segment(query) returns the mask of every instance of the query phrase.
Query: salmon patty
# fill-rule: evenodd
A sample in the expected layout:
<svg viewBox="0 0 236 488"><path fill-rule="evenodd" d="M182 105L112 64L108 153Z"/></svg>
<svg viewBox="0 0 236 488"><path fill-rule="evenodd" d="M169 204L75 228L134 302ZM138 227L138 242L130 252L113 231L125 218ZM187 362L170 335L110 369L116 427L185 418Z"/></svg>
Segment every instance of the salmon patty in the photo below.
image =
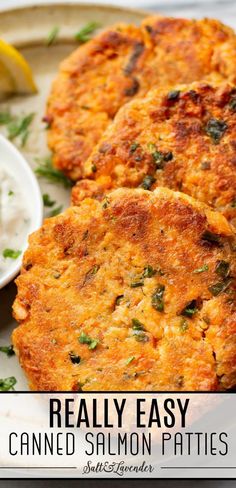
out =
<svg viewBox="0 0 236 488"><path fill-rule="evenodd" d="M46 220L42 228L31 236L29 247L24 256L22 271L17 279L18 293L14 306L14 315L19 324L13 334L13 344L33 390L64 390L68 391L115 390L225 390L236 385L236 312L235 289L235 258L236 240L234 230L223 216L188 196L165 188L158 188L152 192L141 189L117 189L110 193L102 202L87 198L77 207L72 207L59 216Z"/></svg>
<svg viewBox="0 0 236 488"><path fill-rule="evenodd" d="M85 166L87 178L95 179L95 181L85 180L77 183L72 192L72 202L75 206L82 199L87 196L99 198L111 188L140 186L151 190L158 186L164 186L184 192L222 212L236 226L236 89L228 84L213 87L203 82L198 82L186 86L182 85L170 91L163 89L153 89L143 98L132 101L121 109L88 160Z"/></svg>
<svg viewBox="0 0 236 488"><path fill-rule="evenodd" d="M48 144L53 153L54 165L74 181L83 177L84 163L121 106L133 98L143 96L150 88L161 85L168 86L204 79L216 82L226 80L236 82L235 64L236 60L236 39L234 31L216 20L209 19L199 20L177 19L158 16L145 19L140 27L123 24L109 28L75 51L61 64L59 73L53 85L48 102L46 118L49 127L48 136Z"/></svg>

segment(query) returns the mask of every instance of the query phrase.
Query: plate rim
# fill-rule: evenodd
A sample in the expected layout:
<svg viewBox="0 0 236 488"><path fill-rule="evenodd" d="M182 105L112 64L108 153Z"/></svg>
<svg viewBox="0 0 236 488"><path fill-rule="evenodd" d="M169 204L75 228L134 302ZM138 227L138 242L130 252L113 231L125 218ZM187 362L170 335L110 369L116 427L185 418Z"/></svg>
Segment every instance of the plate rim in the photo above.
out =
<svg viewBox="0 0 236 488"><path fill-rule="evenodd" d="M29 5L23 5L15 6L8 5L1 10L1 5L0 8L0 18L6 14L12 13L12 14L16 13L20 11L43 10L53 6L56 9L60 7L68 8L73 7L82 8L86 8L91 10L94 8L100 8L104 11L107 10L117 12L127 12L136 14L140 16L158 15L158 12L154 12L150 10L141 9L129 7L121 6L113 4L107 3L90 3L77 1L73 2L69 0L68 2L64 0L56 2L48 0L44 3L40 3Z"/></svg>
<svg viewBox="0 0 236 488"><path fill-rule="evenodd" d="M113 4L95 3L91 3L76 1L72 1L58 0L56 3L52 0L46 0L46 3L39 3L30 5L8 6L2 10L0 5L0 23L7 15L16 16L20 11L20 13L24 12L29 15L33 15L37 18L36 12L41 12L45 11L49 13L49 9L53 7L53 9L77 8L78 12L82 9L92 12L94 8L102 10L103 14L109 13L120 14L121 18L124 16L124 20L116 21L116 23L123 22L131 23L131 20L127 22L125 19L125 14L134 15L140 18L140 22L146 17L153 15L158 15L158 12L147 11L143 9L138 9L115 5ZM32 39L26 40L22 39L18 41L13 41L13 44L16 48L21 49L37 47L42 46L43 42L43 37L38 39ZM72 36L66 36L62 35L59 39L56 39L55 44L74 44ZM109 26L107 24L105 28L106 30ZM111 25L115 23L112 21Z"/></svg>

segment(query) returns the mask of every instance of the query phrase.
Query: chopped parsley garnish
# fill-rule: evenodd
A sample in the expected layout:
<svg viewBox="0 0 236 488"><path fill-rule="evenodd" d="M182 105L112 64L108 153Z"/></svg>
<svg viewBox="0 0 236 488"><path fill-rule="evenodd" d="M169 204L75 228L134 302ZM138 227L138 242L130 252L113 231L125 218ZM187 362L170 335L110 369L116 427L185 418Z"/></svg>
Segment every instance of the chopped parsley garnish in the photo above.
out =
<svg viewBox="0 0 236 488"><path fill-rule="evenodd" d="M152 295L152 307L156 310L160 312L163 312L164 310L164 303L163 299L165 288L165 286L161 284L159 284L155 291Z"/></svg>
<svg viewBox="0 0 236 488"><path fill-rule="evenodd" d="M46 44L47 46L51 46L54 43L58 36L60 30L59 26L54 26L49 33L46 40Z"/></svg>
<svg viewBox="0 0 236 488"><path fill-rule="evenodd" d="M56 201L51 200L50 196L47 194L43 194L43 203L45 207L53 207L55 205Z"/></svg>
<svg viewBox="0 0 236 488"><path fill-rule="evenodd" d="M135 142L131 144L130 149L130 153L134 153L136 150L140 145L137 143Z"/></svg>
<svg viewBox="0 0 236 488"><path fill-rule="evenodd" d="M4 111L6 112L0 112L0 125L6 125L10 123L11 121L12 123L13 117L9 111Z"/></svg>
<svg viewBox="0 0 236 488"><path fill-rule="evenodd" d="M13 115L8 111L0 112L0 125L6 125L7 135L9 139L13 140L20 137L21 146L23 147L26 143L29 135L29 127L32 122L35 115L34 113L30 113L29 115L25 115L21 116L17 115Z"/></svg>
<svg viewBox="0 0 236 488"><path fill-rule="evenodd" d="M13 345L9 345L11 346L1 346L0 348L0 352L4 353L9 357L13 356L14 354L15 356L14 348L13 350Z"/></svg>
<svg viewBox="0 0 236 488"><path fill-rule="evenodd" d="M56 207L50 211L47 215L47 217L52 217L56 216L62 212L63 206L64 205L60 205Z"/></svg>
<svg viewBox="0 0 236 488"><path fill-rule="evenodd" d="M129 357L125 362L125 365L129 365L134 359L135 361L135 356L133 356Z"/></svg>
<svg viewBox="0 0 236 488"><path fill-rule="evenodd" d="M183 332L185 332L188 328L189 326L187 320L183 318L181 318L180 326L180 330Z"/></svg>
<svg viewBox="0 0 236 488"><path fill-rule="evenodd" d="M143 324L142 324L138 319L134 318L132 320L132 326L133 330L145 330L145 328Z"/></svg>
<svg viewBox="0 0 236 488"><path fill-rule="evenodd" d="M99 265L95 265L86 273L84 283L88 282L91 279L96 275L99 270L100 266Z"/></svg>
<svg viewBox="0 0 236 488"><path fill-rule="evenodd" d="M96 348L99 343L99 340L95 339L92 338L85 333L83 332L81 332L81 334L79 338L79 342L82 344L87 344L89 349L93 350L94 349Z"/></svg>
<svg viewBox="0 0 236 488"><path fill-rule="evenodd" d="M178 90L173 90L169 92L167 96L167 100L170 101L176 101L178 100L180 95L180 91Z"/></svg>
<svg viewBox="0 0 236 488"><path fill-rule="evenodd" d="M171 152L165 152L167 153L157 150L156 150L152 153L152 157L157 169L163 169L165 163L171 161L173 158L173 153Z"/></svg>
<svg viewBox="0 0 236 488"><path fill-rule="evenodd" d="M229 107L232 111L236 111L236 98L232 98L229 103Z"/></svg>
<svg viewBox="0 0 236 488"><path fill-rule="evenodd" d="M14 195L14 191L10 190L9 189L8 196L13 196Z"/></svg>
<svg viewBox="0 0 236 488"><path fill-rule="evenodd" d="M150 278L154 276L157 272L157 270L153 269L154 268L150 265L148 265L144 267L143 275L142 273L143 278Z"/></svg>
<svg viewBox="0 0 236 488"><path fill-rule="evenodd" d="M87 24L78 31L75 35L75 40L82 44L88 42L91 38L91 34L93 34L100 26L101 25L97 22L90 22Z"/></svg>
<svg viewBox="0 0 236 488"><path fill-rule="evenodd" d="M185 306L181 313L181 315L188 317L190 317L190 318L198 312L197 302L196 300L192 300Z"/></svg>
<svg viewBox="0 0 236 488"><path fill-rule="evenodd" d="M231 282L231 280L230 278L226 278L224 281L218 282L209 287L209 290L213 296L217 296L221 293L227 290L227 289Z"/></svg>
<svg viewBox="0 0 236 488"><path fill-rule="evenodd" d="M143 280L139 280L137 281L131 282L130 286L131 288L135 288L144 286L144 282Z"/></svg>
<svg viewBox="0 0 236 488"><path fill-rule="evenodd" d="M135 288L144 286L144 279L146 278L150 278L157 274L161 274L161 270L157 270L152 267L151 265L146 265L148 266L145 266L142 274L137 277L136 278L130 285L131 288Z"/></svg>
<svg viewBox="0 0 236 488"><path fill-rule="evenodd" d="M121 303L124 297L124 295L120 295L116 297L116 301L115 302L116 306L119 306Z"/></svg>
<svg viewBox="0 0 236 488"><path fill-rule="evenodd" d="M202 273L209 270L209 268L207 264L204 264L203 266L194 270L193 273L196 274Z"/></svg>
<svg viewBox="0 0 236 488"><path fill-rule="evenodd" d="M21 117L13 117L12 121L8 124L7 123L8 138L12 140L18 137L20 137L22 148L26 144L29 134L29 127L32 122L35 115L34 113L29 113L31 114Z"/></svg>
<svg viewBox="0 0 236 488"><path fill-rule="evenodd" d="M213 245L219 246L220 244L220 239L218 235L211 232L212 231L207 230L202 234L201 238L204 242L205 241L210 244L215 244Z"/></svg>
<svg viewBox="0 0 236 488"><path fill-rule="evenodd" d="M3 392L7 391L14 390L14 386L16 385L17 381L15 377L7 377L9 378L1 379L0 380L0 391L4 391Z"/></svg>
<svg viewBox="0 0 236 488"><path fill-rule="evenodd" d="M102 202L102 207L103 209L107 209L110 204L110 202L108 198L109 197L105 197L103 204Z"/></svg>
<svg viewBox="0 0 236 488"><path fill-rule="evenodd" d="M61 184L65 187L67 187L67 188L72 186L72 181L67 178L62 172L54 168L53 169L51 157L46 158L40 162L38 161L39 165L38 166L35 170L36 175L40 177L44 178L51 183L57 183Z"/></svg>
<svg viewBox="0 0 236 488"><path fill-rule="evenodd" d="M220 261L219 260L216 266L215 271L220 277L225 278L228 276L230 268L230 263L223 260Z"/></svg>
<svg viewBox="0 0 236 488"><path fill-rule="evenodd" d="M81 361L81 357L77 355L72 352L70 352L69 355L70 359L73 364L79 364Z"/></svg>
<svg viewBox="0 0 236 488"><path fill-rule="evenodd" d="M227 123L221 120L220 120L212 118L210 120L209 119L205 128L206 133L212 140L215 144L218 144L220 140L223 136L228 127Z"/></svg>
<svg viewBox="0 0 236 488"><path fill-rule="evenodd" d="M16 259L21 255L22 251L20 250L14 250L9 248L5 248L7 249L4 249L2 254L4 258Z"/></svg>
<svg viewBox="0 0 236 488"><path fill-rule="evenodd" d="M155 184L156 179L151 175L146 175L143 180L141 184L140 183L140 187L146 190L150 190L151 187L154 182Z"/></svg>
<svg viewBox="0 0 236 488"><path fill-rule="evenodd" d="M90 270L90 274L93 275L95 275L98 271L100 267L99 265L94 265L92 269Z"/></svg>
<svg viewBox="0 0 236 488"><path fill-rule="evenodd" d="M148 341L148 337L145 333L144 331L140 330L134 330L133 334L135 338L136 341L139 342L146 342Z"/></svg>

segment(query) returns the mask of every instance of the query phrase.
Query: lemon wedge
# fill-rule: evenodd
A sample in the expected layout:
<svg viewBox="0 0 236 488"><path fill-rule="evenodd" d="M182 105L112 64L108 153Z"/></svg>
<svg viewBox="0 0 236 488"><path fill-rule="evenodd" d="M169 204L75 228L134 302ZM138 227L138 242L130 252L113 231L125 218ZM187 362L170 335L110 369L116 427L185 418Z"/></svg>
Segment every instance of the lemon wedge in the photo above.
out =
<svg viewBox="0 0 236 488"><path fill-rule="evenodd" d="M4 41L0 39L0 97L3 98L11 94L32 94L37 92L37 90L33 77L32 71L29 65L21 53L12 46L8 44Z"/></svg>

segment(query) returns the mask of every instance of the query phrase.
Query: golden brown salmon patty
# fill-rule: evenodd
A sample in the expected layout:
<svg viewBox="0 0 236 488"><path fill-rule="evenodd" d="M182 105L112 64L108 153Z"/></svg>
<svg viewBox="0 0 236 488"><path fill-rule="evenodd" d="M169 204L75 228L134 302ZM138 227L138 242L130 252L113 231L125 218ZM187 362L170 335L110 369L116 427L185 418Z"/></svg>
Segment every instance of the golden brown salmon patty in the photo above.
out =
<svg viewBox="0 0 236 488"><path fill-rule="evenodd" d="M48 144L54 155L54 164L73 180L77 180L83 176L83 164L120 107L133 98L145 94L149 88L162 85L166 86L178 83L187 83L204 78L213 81L226 80L236 82L236 38L233 30L217 21L211 19L197 20L177 19L158 16L145 19L141 28L124 24L112 27L97 36L85 45L80 47L61 64L59 73L53 85L48 104L46 119L49 125Z"/></svg>
<svg viewBox="0 0 236 488"><path fill-rule="evenodd" d="M235 233L224 217L186 195L159 187L153 193L140 189L119 189L111 192L103 202L85 198L79 207L72 207L59 216L46 220L42 228L31 236L29 248L25 254L21 276L17 279L18 293L14 306L14 314L20 324L13 334L13 343L33 390L214 390L232 388L236 383L236 364Z"/></svg>
<svg viewBox="0 0 236 488"><path fill-rule="evenodd" d="M180 190L211 206L224 213L226 217L236 224L236 89L229 85L212 86L198 82L190 85L182 86L169 92L164 89L153 89L143 98L132 101L121 109L86 163L86 173L89 178L96 178L96 182L82 181L77 183L72 192L72 203L77 204L83 197L89 195L99 199L109 188L122 187L135 187L139 185L147 189L152 189L158 186L166 186L175 190Z"/></svg>

